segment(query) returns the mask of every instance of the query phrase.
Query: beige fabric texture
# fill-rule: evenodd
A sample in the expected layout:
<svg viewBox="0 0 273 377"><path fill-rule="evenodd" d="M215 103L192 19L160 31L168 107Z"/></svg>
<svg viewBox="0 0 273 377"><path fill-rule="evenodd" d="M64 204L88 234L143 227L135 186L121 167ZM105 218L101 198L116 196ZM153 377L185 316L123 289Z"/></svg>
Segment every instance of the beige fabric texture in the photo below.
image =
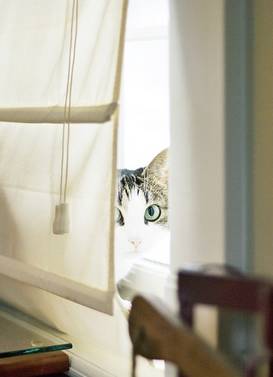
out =
<svg viewBox="0 0 273 377"><path fill-rule="evenodd" d="M63 112L65 96L72 1L62 0L30 0L26 1L1 1L0 28L0 200L0 284L7 289L0 289L0 298L35 316L54 324L63 329L68 318L63 318L62 311L68 300L111 314L114 290L113 241L113 215L115 188L117 121L116 116L119 91L122 50L123 46L126 0L79 0L79 24L72 97L70 136L70 152L67 200L69 204L71 226L69 234L53 235L52 228L55 210L59 196Z"/></svg>
<svg viewBox="0 0 273 377"><path fill-rule="evenodd" d="M67 78L67 68L68 64L72 1L64 0L29 0L25 1L17 0L1 1L0 26L0 44L1 48L0 69L1 74L0 87L0 121L62 123L63 119L63 110ZM123 0L79 0L79 17L75 69L73 87L72 115L74 112L74 122L82 122L80 114L84 112L84 123L97 122L109 120L109 112L114 111L114 106L109 106L114 102L113 93L116 78L122 13Z"/></svg>

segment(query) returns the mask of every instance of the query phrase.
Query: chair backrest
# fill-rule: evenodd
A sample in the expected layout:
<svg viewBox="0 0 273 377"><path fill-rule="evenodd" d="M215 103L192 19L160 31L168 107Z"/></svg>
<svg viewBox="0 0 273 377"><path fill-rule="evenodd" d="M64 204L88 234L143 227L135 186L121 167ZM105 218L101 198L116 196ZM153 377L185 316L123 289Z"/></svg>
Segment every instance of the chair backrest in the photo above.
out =
<svg viewBox="0 0 273 377"><path fill-rule="evenodd" d="M255 313L260 313L264 319L264 342L269 354L269 376L273 377L273 283L269 280L253 278L245 275L236 274L224 275L216 275L193 271L180 271L178 277L178 295L180 307L180 318L190 327L194 327L194 306L198 304L211 305L222 308ZM246 370L246 375L249 376L255 375L256 363L252 363Z"/></svg>

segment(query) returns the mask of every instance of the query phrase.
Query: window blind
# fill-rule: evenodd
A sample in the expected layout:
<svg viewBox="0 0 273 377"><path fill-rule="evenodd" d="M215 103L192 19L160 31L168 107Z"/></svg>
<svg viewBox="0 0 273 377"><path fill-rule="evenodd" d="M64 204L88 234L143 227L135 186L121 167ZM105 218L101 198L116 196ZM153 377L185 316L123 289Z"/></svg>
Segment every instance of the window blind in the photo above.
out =
<svg viewBox="0 0 273 377"><path fill-rule="evenodd" d="M127 0L78 0L78 24L72 96L70 111L71 115L67 195L71 224L69 233L57 235L52 232L55 206L58 202L59 193L62 140L62 124L67 120L65 116L65 103L70 31L73 20L71 11L73 1L61 0L12 0L8 2L1 0L0 27L0 250L0 279L1 283L0 298L29 311L30 293L24 286L35 287L35 302L31 303L32 307L41 305L36 289L47 292L106 313L111 314L114 289L113 242L114 238L113 221L115 194L115 184L118 102ZM12 289L13 281L17 281L16 292ZM40 297L45 303L45 296L42 292ZM3 289L6 280L9 289ZM23 283L20 287L18 293L18 282Z"/></svg>
<svg viewBox="0 0 273 377"><path fill-rule="evenodd" d="M29 0L25 1L13 0L8 2L1 0L0 29L0 44L1 48L0 67L1 76L0 85L0 120L7 122L32 123L62 123L64 114L63 109L64 105L67 75L67 66L69 55L69 41L72 18L71 12L72 6L72 0ZM125 0L79 0L79 14L75 71L73 86L72 123L104 122L109 120L115 109L118 98L118 91L120 76L120 49L124 19Z"/></svg>

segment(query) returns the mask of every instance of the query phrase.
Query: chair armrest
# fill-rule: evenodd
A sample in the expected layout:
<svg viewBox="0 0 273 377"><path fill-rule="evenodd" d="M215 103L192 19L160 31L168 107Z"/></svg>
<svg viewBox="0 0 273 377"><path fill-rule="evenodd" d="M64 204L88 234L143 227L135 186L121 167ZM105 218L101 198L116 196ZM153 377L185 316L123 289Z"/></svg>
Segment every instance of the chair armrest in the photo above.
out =
<svg viewBox="0 0 273 377"><path fill-rule="evenodd" d="M183 372L189 377L204 377L204 372L207 377L243 377L240 373L227 362L221 354L210 347L188 327L181 324L177 318L157 299L140 296L136 296L133 301L129 317L129 332L135 353L149 359L162 359L174 363Z"/></svg>

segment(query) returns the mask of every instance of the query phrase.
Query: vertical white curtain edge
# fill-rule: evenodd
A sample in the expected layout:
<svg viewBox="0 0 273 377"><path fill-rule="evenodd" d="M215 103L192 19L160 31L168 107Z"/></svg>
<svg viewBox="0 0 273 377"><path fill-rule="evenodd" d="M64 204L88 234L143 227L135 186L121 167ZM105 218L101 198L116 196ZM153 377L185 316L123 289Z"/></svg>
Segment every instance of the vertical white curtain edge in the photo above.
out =
<svg viewBox="0 0 273 377"><path fill-rule="evenodd" d="M119 106L117 106L112 117L113 127L113 144L112 167L111 197L110 219L110 223L109 230L110 228L109 243L109 261L108 272L109 270L108 279L108 290L114 294L115 288L115 267L114 263L115 241L114 226L113 226L115 206L116 196L116 180L117 158L118 135L119 113ZM121 81L121 77L123 57L124 46L125 42L125 38L126 18L128 7L128 0L123 0L122 10L121 17L121 22L119 43L117 60L115 81L113 93L113 102L118 103L120 91Z"/></svg>

